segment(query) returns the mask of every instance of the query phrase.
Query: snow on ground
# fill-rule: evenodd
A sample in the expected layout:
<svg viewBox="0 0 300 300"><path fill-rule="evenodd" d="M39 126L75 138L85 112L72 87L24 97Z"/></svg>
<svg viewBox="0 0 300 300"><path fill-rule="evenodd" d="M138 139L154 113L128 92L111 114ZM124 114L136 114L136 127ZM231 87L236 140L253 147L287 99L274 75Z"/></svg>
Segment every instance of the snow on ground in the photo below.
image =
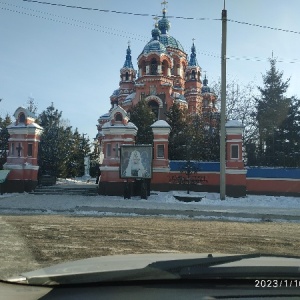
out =
<svg viewBox="0 0 300 300"><path fill-rule="evenodd" d="M191 192L188 195L186 191L173 191L167 192L151 191L151 194L146 201L137 196L134 196L129 199L125 199L120 196L105 196L101 195L97 196L85 196L63 195L41 195L43 196L24 193L23 194L15 193L0 195L0 200L9 199L17 198L21 201L27 199L37 200L42 197L44 206L46 197L51 201L60 201L65 198L67 204L70 203L84 205L95 203L109 203L113 206L114 202L123 203L127 207L126 203L134 202L142 204L143 203L147 203L154 208L156 203L164 206L176 208L176 206L194 207L211 206L220 208L233 207L237 207L287 208L293 208L300 209L300 197L277 196L257 195L248 195L245 197L236 198L228 197L224 200L220 200L220 196L219 193ZM184 202L177 200L174 195L202 197L201 201L197 202L196 201ZM83 184L83 182L77 179L58 180L58 185ZM91 179L87 184L95 185L95 180ZM124 205L117 205L121 207Z"/></svg>
<svg viewBox="0 0 300 300"><path fill-rule="evenodd" d="M201 201L183 202L176 199L173 195L180 195L188 197L188 193L183 191L181 192L175 191L167 192L159 192L153 191L147 200L142 200L138 197L132 197L132 199L143 201L165 203L182 204L188 206L199 206L208 205L222 207L238 206L249 207L256 207L289 208L300 208L300 197L275 196L259 195L247 195L246 197L242 197L238 198L228 197L224 200L220 200L220 194L218 193L190 192L190 195L196 197L203 197ZM109 196L105 196L113 201L122 198L122 197Z"/></svg>
<svg viewBox="0 0 300 300"><path fill-rule="evenodd" d="M125 199L119 196L105 196L101 195L93 196L71 195L52 195L46 194L42 195L22 193L23 194L6 194L0 195L0 214L63 214L74 215L97 216L166 216L178 218L210 219L244 221L250 221L279 220L291 222L300 222L300 197L273 196L259 195L249 195L239 198L226 197L226 200L221 201L218 193L202 193L191 192L189 196L202 196L201 202L184 202L177 200L174 196L178 195L188 197L187 191L178 191L162 192L152 191L147 200L136 197L129 199ZM61 188L73 185L81 185L85 184L94 185L96 190L95 180L91 178L88 183L77 177L77 179L60 179L58 182Z"/></svg>
<svg viewBox="0 0 300 300"><path fill-rule="evenodd" d="M58 178L57 182L55 183L58 185L68 185L75 184L73 185L80 184L78 185L85 184L95 184L96 180L95 178L90 178L82 180L84 179L81 177L76 177L74 178Z"/></svg>

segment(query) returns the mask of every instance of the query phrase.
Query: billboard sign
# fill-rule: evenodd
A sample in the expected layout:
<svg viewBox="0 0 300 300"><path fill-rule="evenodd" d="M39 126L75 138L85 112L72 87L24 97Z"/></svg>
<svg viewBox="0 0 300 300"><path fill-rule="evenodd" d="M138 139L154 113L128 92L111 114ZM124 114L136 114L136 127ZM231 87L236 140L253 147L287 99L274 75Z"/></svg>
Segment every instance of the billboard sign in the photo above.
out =
<svg viewBox="0 0 300 300"><path fill-rule="evenodd" d="M152 145L122 145L120 155L120 178L143 178L150 179L152 176Z"/></svg>

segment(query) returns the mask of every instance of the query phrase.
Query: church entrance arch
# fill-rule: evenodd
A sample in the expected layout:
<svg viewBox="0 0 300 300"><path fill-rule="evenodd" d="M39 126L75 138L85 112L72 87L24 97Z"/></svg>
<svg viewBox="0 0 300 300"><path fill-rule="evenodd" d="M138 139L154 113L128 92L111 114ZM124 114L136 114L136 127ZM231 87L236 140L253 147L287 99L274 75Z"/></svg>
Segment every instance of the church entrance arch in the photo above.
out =
<svg viewBox="0 0 300 300"><path fill-rule="evenodd" d="M151 95L153 96L150 96L145 99L148 104L148 105L152 110L152 111L155 115L157 121L159 118L159 109L163 107L163 104L161 99L157 96Z"/></svg>

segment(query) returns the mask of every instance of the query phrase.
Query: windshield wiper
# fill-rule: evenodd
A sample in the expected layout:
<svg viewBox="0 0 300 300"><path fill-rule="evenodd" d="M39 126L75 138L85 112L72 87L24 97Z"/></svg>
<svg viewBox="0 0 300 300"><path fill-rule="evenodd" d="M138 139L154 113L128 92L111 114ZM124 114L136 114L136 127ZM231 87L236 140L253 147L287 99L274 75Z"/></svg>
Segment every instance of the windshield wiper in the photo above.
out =
<svg viewBox="0 0 300 300"><path fill-rule="evenodd" d="M215 257L211 254L204 258L186 259L182 259L162 261L155 262L151 264L148 265L148 267L159 268L157 269L173 272L175 272L182 269L186 267L196 266L201 267L211 267L211 266L223 264L231 262L239 261L243 259L254 258L262 256L258 253L253 254L235 255L234 255Z"/></svg>

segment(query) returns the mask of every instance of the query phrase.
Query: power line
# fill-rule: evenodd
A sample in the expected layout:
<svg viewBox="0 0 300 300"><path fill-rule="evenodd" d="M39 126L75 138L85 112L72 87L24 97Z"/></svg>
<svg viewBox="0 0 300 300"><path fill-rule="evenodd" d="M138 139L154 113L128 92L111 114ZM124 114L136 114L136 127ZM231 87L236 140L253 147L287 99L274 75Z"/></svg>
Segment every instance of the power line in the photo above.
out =
<svg viewBox="0 0 300 300"><path fill-rule="evenodd" d="M23 0L21 1L27 2L41 4L55 6L63 7L68 8L86 10L91 11L95 11L107 13L114 13L119 14L130 15L146 17L157 17L157 14L153 15L154 14L138 13L128 12L112 10L108 10L95 8L78 6L61 4L59 3L52 3L43 1L31 0ZM191 17L175 16L168 16L168 18L173 18L191 20L220 20L222 19L200 18Z"/></svg>
<svg viewBox="0 0 300 300"><path fill-rule="evenodd" d="M11 4L12 3L7 3L0 1L1 4L3 4L15 7L19 9L23 9L37 13L39 13L51 16L68 20L88 25L99 27L110 30L114 30L120 32L122 32L128 34L128 32L127 32L123 30L116 29L109 27L96 24L79 20L63 16L61 16L47 12L36 10L19 6ZM131 35L139 36L143 38L145 38L145 36L133 33L129 33ZM15 11L11 10L13 12L21 13L22 15L22 12ZM38 17L38 18L40 17L35 15L29 14L32 16ZM53 19L48 19L53 21L55 20Z"/></svg>
<svg viewBox="0 0 300 300"><path fill-rule="evenodd" d="M289 33L300 34L300 32L298 31L296 31L285 29L274 27L263 25L255 24L247 22L240 21L229 19L227 19L227 21L239 24L252 26L261 28L265 29L269 29L272 30L285 32Z"/></svg>
<svg viewBox="0 0 300 300"><path fill-rule="evenodd" d="M31 0L23 0L21 1L27 2L47 5L63 7L75 9L87 10L92 11L96 11L108 13L112 13L130 15L148 17L156 17L157 15L141 13L126 12L113 10L107 10L95 8L85 7L80 6L68 5L56 3L52 3L43 1ZM257 27L265 29L267 29L279 31L296 34L300 34L300 31L297 31L291 30L275 27L265 25L261 25L248 22L235 20L231 19L227 19L228 22L231 22L239 24ZM219 18L209 18L205 17L201 18L192 17L174 16L166 16L169 18L179 19L190 20L208 20L221 21L221 19Z"/></svg>
<svg viewBox="0 0 300 300"><path fill-rule="evenodd" d="M225 58L228 60L248 61L257 62L268 62L269 60L269 58L258 57L244 56L239 56L229 55ZM278 58L276 58L276 62L281 63L286 63L295 64L300 63L300 60L298 59ZM221 55L217 54L218 53L212 52L196 51L197 54L211 57L216 58L221 60Z"/></svg>
<svg viewBox="0 0 300 300"><path fill-rule="evenodd" d="M134 37L127 35L128 36L117 33L111 32L105 30L101 30L97 28L94 28L78 24L67 22L61 20L57 20L52 18L41 16L35 15L31 13L28 13L15 10L6 8L0 7L0 9L16 13L29 16L38 18L59 23L68 25L81 28L95 31L105 33L111 35L122 37L124 38L137 40L145 42L146 40L141 39L136 37ZM108 28L108 29L112 30L109 28Z"/></svg>
<svg viewBox="0 0 300 300"><path fill-rule="evenodd" d="M123 37L128 39L132 39L141 41L146 42L148 41L145 36L124 31L104 26L70 18L53 14L50 13L22 7L0 1L0 3L31 11L44 14L55 17L60 18L66 19L66 20L75 22L80 23L84 25L74 24L72 23L54 19L52 18L41 16L12 9L0 7L0 9L29 16L51 21L72 26L104 33L106 34L118 36ZM267 58L254 57L244 56L227 56L227 60L252 61L261 62L270 60ZM276 59L277 62L282 63L289 63L291 64L300 63L299 59ZM202 55L211 57L221 59L220 55L215 53L211 53L200 51L202 52L197 51L197 53ZM28 2L36 2L46 4L49 2L43 2L32 0L21 0ZM87 26L84 24L89 25L104 28L105 30L102 30L95 28ZM253 26L257 26L272 29L272 27L256 25L252 24ZM240 22L236 21L237 23L241 23L251 25L250 23ZM110 32L106 30L118 31L118 33ZM144 39L138 38L133 36L145 37ZM120 34L121 31L122 32L128 35L124 35ZM56 4L50 4L53 5L58 5ZM233 20L227 20L230 21L235 21ZM77 6L73 8L78 8ZM110 11L102 10L108 12Z"/></svg>

